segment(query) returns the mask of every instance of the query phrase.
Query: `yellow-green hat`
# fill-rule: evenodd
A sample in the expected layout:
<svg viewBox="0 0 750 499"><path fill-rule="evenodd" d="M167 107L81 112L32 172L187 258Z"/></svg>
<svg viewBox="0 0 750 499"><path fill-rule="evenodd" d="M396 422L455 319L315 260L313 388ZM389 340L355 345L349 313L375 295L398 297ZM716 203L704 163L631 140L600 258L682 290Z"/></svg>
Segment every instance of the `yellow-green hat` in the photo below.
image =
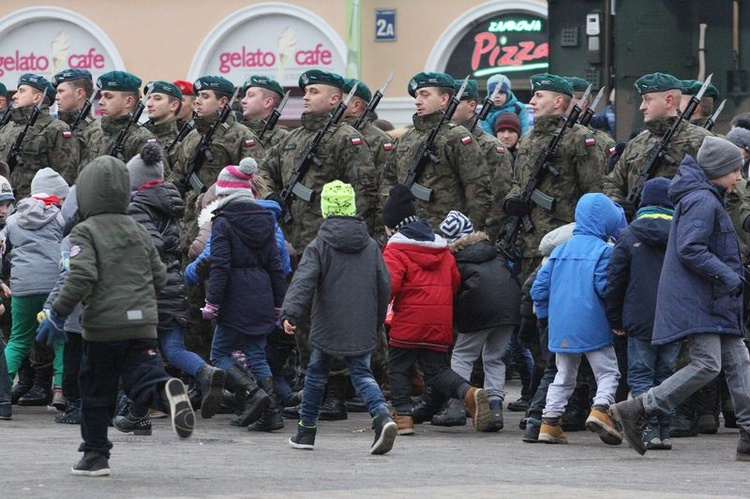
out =
<svg viewBox="0 0 750 499"><path fill-rule="evenodd" d="M254 75L247 79L243 87L243 91L246 92L248 88L255 87L266 88L264 89L270 90L276 93L280 96L283 97L285 93L283 88L277 81L272 79L265 76L258 76Z"/></svg>
<svg viewBox="0 0 750 499"><path fill-rule="evenodd" d="M352 186L339 180L335 180L324 185L322 190L321 199L321 213L324 218L331 216L356 216L355 192Z"/></svg>
<svg viewBox="0 0 750 499"><path fill-rule="evenodd" d="M82 69L66 69L55 74L52 79L51 83L56 87L60 84L65 82L77 80L84 79L92 80L92 75L88 70Z"/></svg>
<svg viewBox="0 0 750 499"><path fill-rule="evenodd" d="M134 92L139 91L142 83L141 79L131 73L123 71L112 71L105 73L98 78L96 84L100 90L115 91Z"/></svg>
<svg viewBox="0 0 750 499"><path fill-rule="evenodd" d="M165 94L176 98L182 101L183 95L180 89L174 84L170 82L166 81L151 81L146 86L146 94L150 89L152 93L156 93Z"/></svg>
<svg viewBox="0 0 750 499"><path fill-rule="evenodd" d="M478 81L471 79L468 80L466 88L461 96L461 100L478 100ZM457 94L464 80L463 79L454 79L454 89Z"/></svg>
<svg viewBox="0 0 750 499"><path fill-rule="evenodd" d="M703 83L698 80L682 80L681 82L683 85L682 93L686 95L697 95L701 88ZM706 97L711 97L716 100L719 96L719 92L717 88L713 85L709 84L703 96Z"/></svg>
<svg viewBox="0 0 750 499"><path fill-rule="evenodd" d="M454 81L452 77L446 73L436 72L422 72L415 75L410 81L408 85L408 92L412 97L416 97L416 90L427 87L454 88Z"/></svg>
<svg viewBox="0 0 750 499"><path fill-rule="evenodd" d="M300 89L304 91L305 87L312 84L323 84L335 87L343 90L344 86L344 78L336 73L315 69L304 72L300 77L298 83Z"/></svg>
<svg viewBox="0 0 750 499"><path fill-rule="evenodd" d="M367 102L371 101L372 94L369 88L363 81L354 78L345 79L344 87L342 88L343 92L348 94L351 90L353 88L354 84L358 84L354 95L358 97Z"/></svg>
<svg viewBox="0 0 750 499"><path fill-rule="evenodd" d="M547 73L540 73L532 76L530 80L531 82L531 89L532 93L541 90L552 91L565 94L572 97L573 93L573 88L566 78L560 76Z"/></svg>
<svg viewBox="0 0 750 499"><path fill-rule="evenodd" d="M637 80L634 85L637 92L642 95L647 93L662 92L675 89L682 91L684 88L682 82L675 77L669 74L656 72L657 73L648 74L643 76Z"/></svg>
<svg viewBox="0 0 750 499"><path fill-rule="evenodd" d="M203 76L196 80L193 85L195 93L208 90L225 94L228 96L232 96L235 91L235 86L228 80L220 76Z"/></svg>

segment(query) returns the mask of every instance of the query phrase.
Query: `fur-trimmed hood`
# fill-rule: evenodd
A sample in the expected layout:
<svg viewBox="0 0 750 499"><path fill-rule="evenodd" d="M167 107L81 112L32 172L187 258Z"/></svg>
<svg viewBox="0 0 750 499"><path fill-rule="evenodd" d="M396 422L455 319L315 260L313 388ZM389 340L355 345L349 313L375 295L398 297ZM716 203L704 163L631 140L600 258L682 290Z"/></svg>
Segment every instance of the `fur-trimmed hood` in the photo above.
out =
<svg viewBox="0 0 750 499"><path fill-rule="evenodd" d="M485 240L489 241L489 237L485 232L477 231L465 236L458 239L449 245L450 251L455 254L456 253L475 243Z"/></svg>

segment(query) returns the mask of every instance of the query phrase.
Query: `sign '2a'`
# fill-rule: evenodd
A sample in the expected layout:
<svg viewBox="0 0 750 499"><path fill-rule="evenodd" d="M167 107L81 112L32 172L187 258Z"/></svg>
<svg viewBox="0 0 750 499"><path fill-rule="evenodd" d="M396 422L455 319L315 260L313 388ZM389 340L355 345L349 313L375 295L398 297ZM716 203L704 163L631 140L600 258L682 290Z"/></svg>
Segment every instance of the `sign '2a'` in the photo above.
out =
<svg viewBox="0 0 750 499"><path fill-rule="evenodd" d="M396 13L395 9L376 9L375 14L375 42L384 41L396 41Z"/></svg>

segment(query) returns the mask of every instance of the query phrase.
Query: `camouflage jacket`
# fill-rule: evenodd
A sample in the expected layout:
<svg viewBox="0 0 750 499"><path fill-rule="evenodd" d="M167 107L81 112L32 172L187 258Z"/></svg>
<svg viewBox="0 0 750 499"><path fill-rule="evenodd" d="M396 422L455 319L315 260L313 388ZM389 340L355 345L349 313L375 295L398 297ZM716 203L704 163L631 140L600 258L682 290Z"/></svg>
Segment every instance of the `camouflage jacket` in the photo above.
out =
<svg viewBox="0 0 750 499"><path fill-rule="evenodd" d="M554 210L549 211L533 203L531 205L530 218L534 226L533 231L526 233L522 232L519 247L524 258L539 258L538 248L540 241L546 233L558 227L574 221L575 209L579 198L584 194L592 192L601 192L604 170L604 159L593 135L587 128L580 125L575 125L564 133L557 150L552 159L552 165L560 174L556 176L545 170L537 189L556 200ZM520 139L515 169L514 185L509 196L513 197L520 196L527 184L532 170L542 149L549 145L554 135L565 122L561 115L537 117L534 126Z"/></svg>
<svg viewBox="0 0 750 499"><path fill-rule="evenodd" d="M288 130L282 127L277 124L272 131L267 131L260 141L266 151L279 142L288 132ZM251 130L258 138L265 128L266 121L262 120L246 120L241 123Z"/></svg>
<svg viewBox="0 0 750 499"><path fill-rule="evenodd" d="M100 121L95 119L90 112L89 115L80 121L77 126L73 131L78 143L79 157L79 161L78 168L73 179L74 181L78 171L85 166L84 160L88 157L87 151L90 143L99 139L97 139L102 133ZM78 111L59 112L59 119L63 121L72 127L78 116Z"/></svg>
<svg viewBox="0 0 750 499"><path fill-rule="evenodd" d="M624 200L636 182L643 163L651 150L660 140L677 118L671 117L651 121L646 124L646 129L628 143L612 171L606 177L604 181L604 193L612 199L618 201ZM651 172L649 178L660 177L672 178L676 173L678 165L686 154L695 157L704 138L712 133L702 128L683 122L668 145L666 153Z"/></svg>
<svg viewBox="0 0 750 499"><path fill-rule="evenodd" d="M12 168L10 181L16 192L16 198L20 199L30 195L31 182L37 171L46 167L50 167L62 175L70 185L75 178L79 160L78 144L67 124L59 120L52 119L49 114L49 109L42 109L34 125L29 128L21 146L21 157L23 164ZM12 110L13 115L10 122L0 132L0 159L7 162L9 154L18 136L25 129L31 107Z"/></svg>
<svg viewBox="0 0 750 499"><path fill-rule="evenodd" d="M114 117L104 117L101 121L101 134L95 134L92 138L88 145L88 150L85 156L84 164L89 162L99 156L107 155L110 149L117 138L121 130L125 127L129 120L129 115ZM146 143L150 141L159 142L152 133L142 126L138 124L134 124L129 130L125 137L122 150L123 156L123 161L127 163L133 157L141 152L141 150Z"/></svg>
<svg viewBox="0 0 750 499"><path fill-rule="evenodd" d="M726 209L732 221L739 240L743 263L747 263L749 259L748 250L750 247L750 233L746 232L743 227L744 220L750 215L750 190L748 187L748 180L743 178L734 187L732 192L726 196Z"/></svg>
<svg viewBox="0 0 750 499"><path fill-rule="evenodd" d="M324 184L337 179L352 184L356 194L356 206L358 215L364 218L371 233L377 196L376 175L371 153L362 136L349 125L342 123L330 126L315 154L322 164L318 166L312 165L300 182L314 192L311 203L296 198L289 208L293 217L292 223L284 224L285 236L298 251L302 251L316 235L322 221L319 197ZM326 115L302 114L302 125L286 134L279 143L270 149L261 167L261 173L268 182L272 191L281 192L292 173L302 151L329 119Z"/></svg>
<svg viewBox="0 0 750 499"><path fill-rule="evenodd" d="M606 173L609 159L613 155L616 142L612 136L605 132L591 127L588 128L593 135L596 141L596 146L600 151L601 154L604 159L604 163L603 168Z"/></svg>
<svg viewBox="0 0 750 499"><path fill-rule="evenodd" d="M469 217L477 230L484 230L486 220L492 204L489 169L482 159L482 152L474 136L463 126L450 123L444 123L434 143L434 149L440 161L436 165L428 160L416 182L434 191L434 202L414 200L418 216L426 218L431 227L436 230L450 210L459 210ZM441 113L437 112L426 116L413 116L414 128L410 129L396 142L395 153L390 155L383 177L382 188L385 195L392 186L405 180L413 159L421 144L441 120Z"/></svg>
<svg viewBox="0 0 750 499"><path fill-rule="evenodd" d="M146 122L143 126L153 134L157 138L163 149L166 160L164 163L164 172L165 178L169 178L172 168L172 164L176 161L177 155L177 146L173 147L169 154L167 154L167 149L170 145L177 137L178 131L176 119L171 118L161 123L156 124L151 121Z"/></svg>

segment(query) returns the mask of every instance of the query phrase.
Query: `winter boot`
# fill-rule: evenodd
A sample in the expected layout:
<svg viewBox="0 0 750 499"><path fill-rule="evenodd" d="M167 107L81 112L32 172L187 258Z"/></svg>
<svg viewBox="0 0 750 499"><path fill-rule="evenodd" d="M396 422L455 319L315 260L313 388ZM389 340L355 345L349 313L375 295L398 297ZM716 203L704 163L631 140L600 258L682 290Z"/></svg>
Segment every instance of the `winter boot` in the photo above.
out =
<svg viewBox="0 0 750 499"><path fill-rule="evenodd" d="M425 388L424 392L419 401L412 407L411 414L415 425L416 424L421 424L427 421L431 421L433 417L439 412L444 402L444 397L434 391L428 383Z"/></svg>
<svg viewBox="0 0 750 499"><path fill-rule="evenodd" d="M670 437L675 438L692 437L697 436L697 419L695 414L695 410L693 406L692 397L690 397L678 405L676 409L676 415L672 422L670 430Z"/></svg>
<svg viewBox="0 0 750 499"><path fill-rule="evenodd" d="M194 378L192 378L188 385L188 396L190 400L192 407L196 410L200 409L203 397L200 383Z"/></svg>
<svg viewBox="0 0 750 499"><path fill-rule="evenodd" d="M53 387L53 394L51 404L57 411L63 412L66 410L68 402L66 398L63 393L63 389L60 387Z"/></svg>
<svg viewBox="0 0 750 499"><path fill-rule="evenodd" d="M73 475L98 477L99 476L110 476L110 469L108 463L108 459L105 455L95 451L88 451L84 453L84 457L80 460L72 467L71 472Z"/></svg>
<svg viewBox="0 0 750 499"><path fill-rule="evenodd" d="M209 419L215 415L221 407L222 393L226 377L226 373L222 370L204 363L196 375L202 395L200 406L201 413L201 417L205 419Z"/></svg>
<svg viewBox="0 0 750 499"><path fill-rule="evenodd" d="M530 404L530 400L522 397L514 401L509 403L507 407L508 411L515 412L524 412L528 410Z"/></svg>
<svg viewBox="0 0 750 499"><path fill-rule="evenodd" d="M741 461L750 461L750 434L744 429L740 428L740 436L737 447L736 454L736 460Z"/></svg>
<svg viewBox="0 0 750 499"><path fill-rule="evenodd" d="M396 413L393 418L397 426L397 435L412 435L415 433L414 429L414 425L413 418L409 414L401 413Z"/></svg>
<svg viewBox="0 0 750 499"><path fill-rule="evenodd" d="M18 371L18 381L13 387L11 391L11 401L13 405L18 404L19 399L28 393L34 385L34 373L29 364L28 360L25 360Z"/></svg>
<svg viewBox="0 0 750 499"><path fill-rule="evenodd" d="M562 418L553 418L543 417L542 419L541 426L539 430L538 441L551 444L568 444L567 438L561 425L562 421Z"/></svg>
<svg viewBox="0 0 750 499"><path fill-rule="evenodd" d="M81 404L79 399L74 400L70 400L65 411L65 412L57 414L55 417L55 422L61 424L71 424L76 425L80 424L81 420Z"/></svg>
<svg viewBox="0 0 750 499"><path fill-rule="evenodd" d="M646 454L647 448L643 440L643 435L649 421L649 417L643 405L642 395L610 406L613 421L619 423L624 438L633 450L642 455Z"/></svg>
<svg viewBox="0 0 750 499"><path fill-rule="evenodd" d="M502 400L498 399L489 399L490 417L490 427L487 431L496 432L502 430L504 426L502 404Z"/></svg>
<svg viewBox="0 0 750 499"><path fill-rule="evenodd" d="M487 392L483 389L474 387L470 387L463 398L475 429L480 432L485 432L490 431L490 410L487 396Z"/></svg>
<svg viewBox="0 0 750 499"><path fill-rule="evenodd" d="M591 431L597 434L604 443L610 445L618 445L622 443L622 435L616 430L608 413L608 407L600 405L595 405L592 408L585 424L587 430Z"/></svg>
<svg viewBox="0 0 750 499"><path fill-rule="evenodd" d="M46 406L50 404L52 400L52 380L53 372L52 363L41 365L33 367L34 380L32 388L26 394L19 398L18 405L23 406Z"/></svg>
<svg viewBox="0 0 750 499"><path fill-rule="evenodd" d="M466 424L466 408L461 400L451 398L444 410L432 417L431 424L435 426L443 426L447 427L458 426L462 426Z"/></svg>
<svg viewBox="0 0 750 499"><path fill-rule="evenodd" d="M282 429L284 428L284 422L279 410L278 398L274 389L274 385L273 378L268 378L260 379L259 384L264 391L269 395L270 401L267 405L260 419L251 424L247 428L248 431L260 431L269 432Z"/></svg>
<svg viewBox="0 0 750 499"><path fill-rule="evenodd" d="M263 390L258 385L250 373L238 365L235 364L226 371L226 384L228 389L238 395L244 400L242 412L235 422L237 426L248 426L260 418L270 401L269 395Z"/></svg>
<svg viewBox="0 0 750 499"><path fill-rule="evenodd" d="M539 441L540 432L542 421L534 417L527 418L526 427L523 436L522 441L526 443L538 443Z"/></svg>
<svg viewBox="0 0 750 499"><path fill-rule="evenodd" d="M118 430L124 433L133 433L136 435L152 435L152 426L150 417L148 415L148 410L144 410L142 414L137 414L132 404L131 403L126 413L127 414L115 416L113 420L113 426Z"/></svg>
<svg viewBox="0 0 750 499"><path fill-rule="evenodd" d="M329 377L326 387L325 397L321 406L319 419L323 421L331 421L344 420L348 419L348 413L345 401L346 396L347 378L345 374L337 374Z"/></svg>
<svg viewBox="0 0 750 499"><path fill-rule="evenodd" d="M313 450L316 434L316 427L307 427L303 425L301 421L300 421L297 427L297 434L289 438L289 443L293 448L305 450Z"/></svg>
<svg viewBox="0 0 750 499"><path fill-rule="evenodd" d="M392 448L398 432L398 426L389 414L385 413L377 416L373 419L372 427L375 432L375 437L370 453L374 455L380 455L388 453Z"/></svg>

